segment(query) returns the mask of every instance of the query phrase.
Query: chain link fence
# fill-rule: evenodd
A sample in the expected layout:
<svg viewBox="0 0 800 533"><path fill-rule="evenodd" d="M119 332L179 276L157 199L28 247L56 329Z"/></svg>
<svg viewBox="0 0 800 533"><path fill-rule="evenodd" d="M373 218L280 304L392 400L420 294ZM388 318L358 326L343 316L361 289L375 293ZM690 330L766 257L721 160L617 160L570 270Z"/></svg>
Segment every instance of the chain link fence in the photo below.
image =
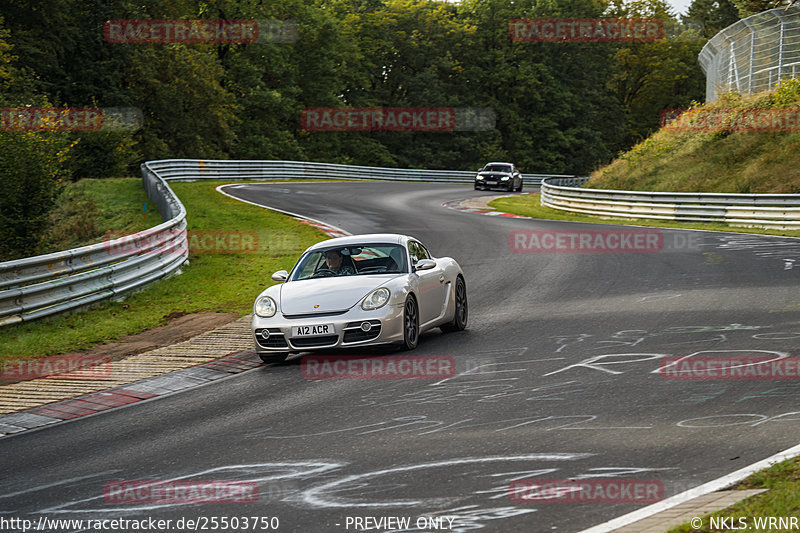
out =
<svg viewBox="0 0 800 533"><path fill-rule="evenodd" d="M706 75L706 102L714 101L720 93L734 91L744 94L751 94L776 88L782 79L795 77L800 71L800 5L788 8L782 7L762 12L739 21L723 29L706 44L699 55L699 62Z"/></svg>

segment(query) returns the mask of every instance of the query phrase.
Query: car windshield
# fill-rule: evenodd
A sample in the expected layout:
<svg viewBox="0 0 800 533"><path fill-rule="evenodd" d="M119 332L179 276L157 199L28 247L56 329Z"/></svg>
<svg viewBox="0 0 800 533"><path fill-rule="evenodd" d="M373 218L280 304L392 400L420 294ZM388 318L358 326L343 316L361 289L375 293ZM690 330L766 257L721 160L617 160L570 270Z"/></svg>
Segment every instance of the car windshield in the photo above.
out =
<svg viewBox="0 0 800 533"><path fill-rule="evenodd" d="M327 248L312 251L303 255L293 270L291 280L295 281L315 278L373 274L408 273L408 266L407 255L403 246L395 244L370 244Z"/></svg>
<svg viewBox="0 0 800 533"><path fill-rule="evenodd" d="M483 170L485 172L500 172L511 173L511 165L486 165Z"/></svg>

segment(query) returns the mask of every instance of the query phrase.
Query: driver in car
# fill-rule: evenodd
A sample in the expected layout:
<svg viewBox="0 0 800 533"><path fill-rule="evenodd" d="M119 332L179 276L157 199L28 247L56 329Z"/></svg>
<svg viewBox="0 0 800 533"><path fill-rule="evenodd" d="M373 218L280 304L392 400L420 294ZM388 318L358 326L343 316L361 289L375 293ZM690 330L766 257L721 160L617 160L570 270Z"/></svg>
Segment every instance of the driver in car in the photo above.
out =
<svg viewBox="0 0 800 533"><path fill-rule="evenodd" d="M329 250L324 253L326 261L322 266L321 270L326 268L336 273L337 276L351 275L355 275L355 269L350 265L345 263L343 254L338 250Z"/></svg>

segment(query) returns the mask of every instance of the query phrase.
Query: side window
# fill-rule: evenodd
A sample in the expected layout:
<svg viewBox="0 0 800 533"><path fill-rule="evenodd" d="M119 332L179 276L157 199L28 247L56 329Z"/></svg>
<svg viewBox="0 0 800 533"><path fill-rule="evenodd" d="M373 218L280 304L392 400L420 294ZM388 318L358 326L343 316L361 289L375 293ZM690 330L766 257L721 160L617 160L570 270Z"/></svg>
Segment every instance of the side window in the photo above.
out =
<svg viewBox="0 0 800 533"><path fill-rule="evenodd" d="M420 260L418 248L416 242L410 241L408 245L408 248L412 266L413 266Z"/></svg>
<svg viewBox="0 0 800 533"><path fill-rule="evenodd" d="M421 251L422 255L421 259L432 259L432 257L428 251L424 246L419 243L417 243Z"/></svg>
<svg viewBox="0 0 800 533"><path fill-rule="evenodd" d="M426 249L419 243L415 241L409 241L409 251L411 256L412 264L415 264L419 261L425 259L430 259L430 256Z"/></svg>

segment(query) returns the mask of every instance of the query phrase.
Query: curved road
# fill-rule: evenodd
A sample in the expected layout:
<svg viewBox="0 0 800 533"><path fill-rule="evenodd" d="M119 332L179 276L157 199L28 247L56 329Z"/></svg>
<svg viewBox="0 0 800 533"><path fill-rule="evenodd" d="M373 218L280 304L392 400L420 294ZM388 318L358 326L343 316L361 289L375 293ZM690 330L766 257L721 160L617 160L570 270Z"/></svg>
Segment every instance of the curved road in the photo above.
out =
<svg viewBox="0 0 800 533"><path fill-rule="evenodd" d="M530 237L611 229L619 235L641 229L483 216L442 208L445 202L484 194L462 185L330 182L230 185L225 192L246 200L309 216L356 233L389 231L416 235L436 256L454 256L465 270L470 300L470 323L467 332L424 334L415 355L453 355L459 374L446 380L304 380L298 362L264 366L197 389L0 440L0 517L172 519L223 516L268 516L280 519L280 531L357 531L355 517L408 517L411 528L384 523L374 531L421 531L413 526L418 517L442 517L445 531L578 531L643 506L629 501L519 502L509 498L509 484L520 479L567 480L658 488L657 498L674 495L798 444L798 380L751 379L698 381L670 379L658 370L666 357L800 355L799 240L718 233L646 230L659 235L657 251L642 253L519 253L511 245L531 245ZM259 483L258 503L233 505L130 505L103 500L103 488L111 480L250 480Z"/></svg>

